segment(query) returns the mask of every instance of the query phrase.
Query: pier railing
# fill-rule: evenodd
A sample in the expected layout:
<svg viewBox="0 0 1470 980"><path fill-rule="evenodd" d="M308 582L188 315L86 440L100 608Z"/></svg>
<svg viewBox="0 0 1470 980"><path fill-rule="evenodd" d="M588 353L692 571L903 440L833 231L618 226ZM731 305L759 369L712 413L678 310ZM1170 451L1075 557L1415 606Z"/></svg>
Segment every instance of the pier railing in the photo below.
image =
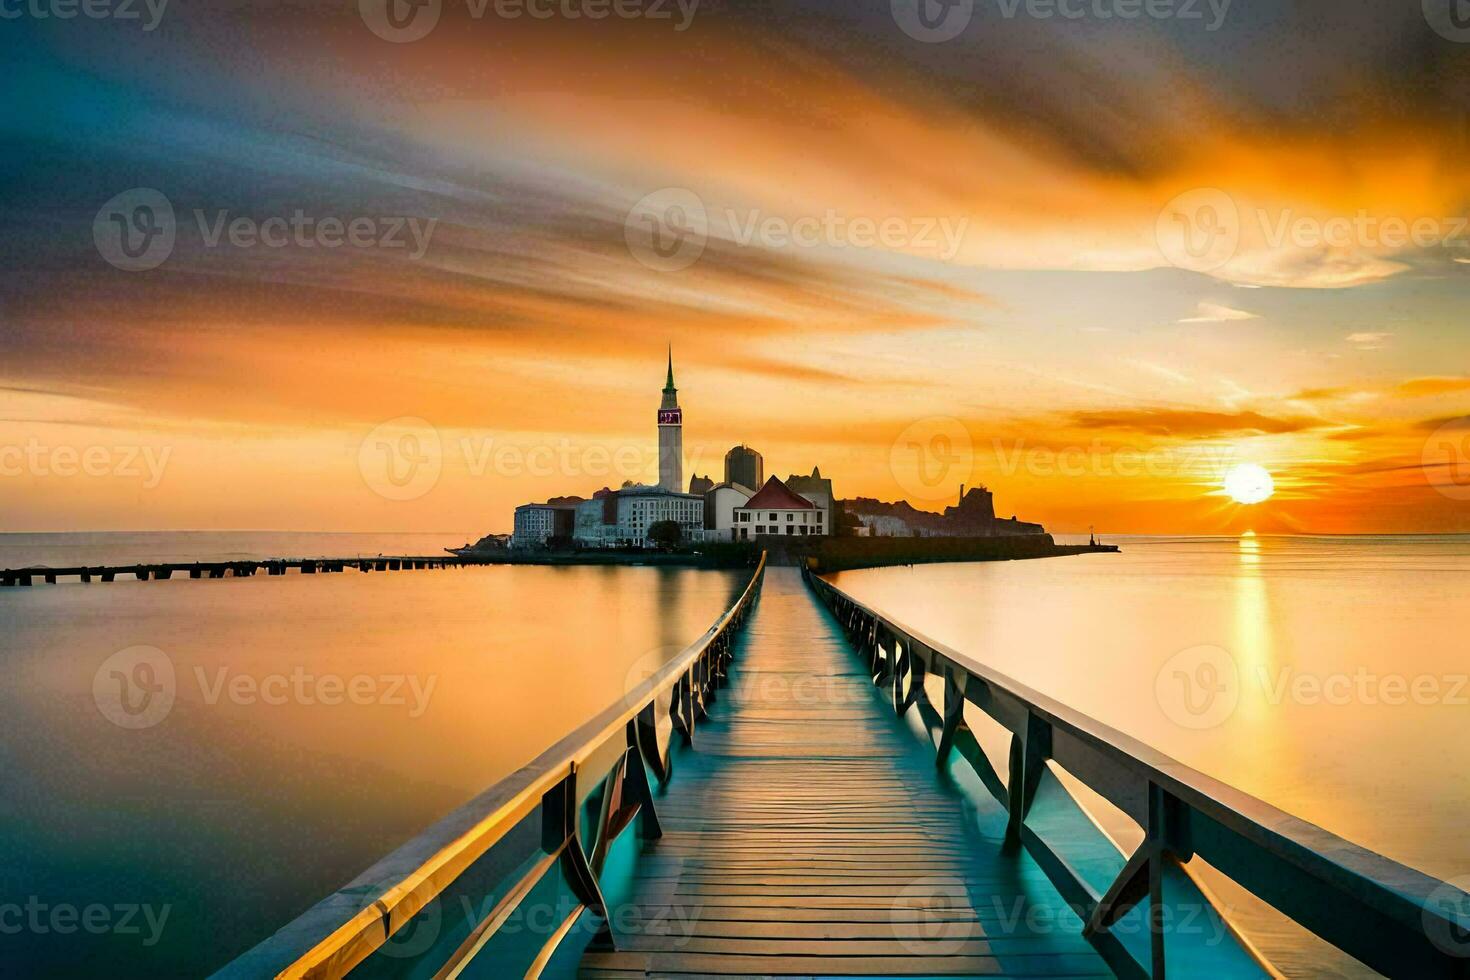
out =
<svg viewBox="0 0 1470 980"><path fill-rule="evenodd" d="M1275 972L1241 943L1233 964L1224 943L1200 943L1184 935L1180 905L1209 901L1183 865L1196 857L1337 948L1386 976L1470 978L1470 895L1458 888L1376 854L1213 779L874 610L809 571L806 580L846 630L877 683L889 690L898 715L916 709L937 750L937 765L948 770L962 760L1007 812L1006 842L1026 849L1084 921L1083 932L1122 976L1226 976ZM1146 836L1126 862L1049 768L1057 765L1138 823ZM965 705L973 705L1011 732L1007 780L1002 779L964 720ZM1123 936L1119 921L1130 913L1142 927ZM930 676L943 685L943 697L932 699L924 684Z"/></svg>
<svg viewBox="0 0 1470 980"><path fill-rule="evenodd" d="M222 978L336 978L357 970L363 975L461 976L478 955L494 956L495 975L538 977L586 911L596 928L590 943L607 949L614 941L599 876L614 844L634 824L644 840L660 837L649 777L662 783L672 777L673 733L688 743L724 681L733 655L733 637L758 597L766 563L763 553L744 592L707 632L619 700L521 768L402 847L215 974ZM555 919L525 929L523 920L508 928L533 893L544 911L546 889L570 891L571 902L557 901ZM443 907L452 900L477 914L451 922Z"/></svg>

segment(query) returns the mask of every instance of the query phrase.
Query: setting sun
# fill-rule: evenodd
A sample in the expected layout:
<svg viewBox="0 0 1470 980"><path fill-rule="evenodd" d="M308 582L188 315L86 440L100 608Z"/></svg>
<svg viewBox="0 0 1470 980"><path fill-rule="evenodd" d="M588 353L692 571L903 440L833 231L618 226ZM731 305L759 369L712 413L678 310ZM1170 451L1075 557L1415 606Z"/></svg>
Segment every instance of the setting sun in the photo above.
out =
<svg viewBox="0 0 1470 980"><path fill-rule="evenodd" d="M1235 501L1242 504L1254 504L1259 503L1271 497L1274 491L1274 481L1270 473L1260 465L1249 463L1235 465L1225 476L1223 486L1226 493Z"/></svg>

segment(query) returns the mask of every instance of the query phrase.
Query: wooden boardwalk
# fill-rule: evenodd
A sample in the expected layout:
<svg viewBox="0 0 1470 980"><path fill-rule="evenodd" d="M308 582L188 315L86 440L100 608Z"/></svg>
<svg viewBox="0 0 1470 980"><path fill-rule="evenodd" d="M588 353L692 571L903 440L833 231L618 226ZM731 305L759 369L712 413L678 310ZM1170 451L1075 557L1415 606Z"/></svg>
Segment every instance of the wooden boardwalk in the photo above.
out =
<svg viewBox="0 0 1470 980"><path fill-rule="evenodd" d="M760 601L739 640L730 684L696 732L694 750L678 755L676 776L656 803L664 837L643 847L628 894L608 897L618 919L647 925L619 932L617 952L588 951L580 972L591 979L660 976L942 976L1101 977L1114 975L1081 935L1082 925L1024 851L1004 852L990 830L1004 827L998 808L980 810L945 784L933 763L933 749L892 714L839 629L792 568L770 568Z"/></svg>

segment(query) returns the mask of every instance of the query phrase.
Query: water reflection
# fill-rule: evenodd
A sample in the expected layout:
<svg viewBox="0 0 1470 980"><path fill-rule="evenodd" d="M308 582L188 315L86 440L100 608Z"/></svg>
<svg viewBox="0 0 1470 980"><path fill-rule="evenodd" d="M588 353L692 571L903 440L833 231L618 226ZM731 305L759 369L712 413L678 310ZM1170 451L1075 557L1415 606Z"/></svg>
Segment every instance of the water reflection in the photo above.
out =
<svg viewBox="0 0 1470 980"><path fill-rule="evenodd" d="M1451 878L1470 870L1470 828L1461 817L1470 805L1470 783L1463 778L1466 705L1463 624L1470 619L1470 535L1342 538L1285 537L1120 539L1122 555L849 572L834 577L840 586L902 621L1215 777L1347 838L1439 877ZM1192 651L1222 647L1235 661L1240 696L1234 710L1204 726L1161 702L1160 675ZM1278 966L1295 976L1352 974L1353 966L1254 907L1246 913L1248 930ZM1109 833L1125 841L1137 830L1109 825Z"/></svg>
<svg viewBox="0 0 1470 980"><path fill-rule="evenodd" d="M0 758L7 784L0 812L0 869L3 894L81 908L101 900L171 909L160 941L148 947L132 936L0 934L0 971L18 975L199 976L252 945L440 816L532 758L549 744L622 696L632 663L650 650L670 656L705 631L743 586L744 575L691 569L498 567L449 571L53 586L0 591L0 665L15 683L0 685ZM94 691L94 676L119 649L151 647L165 656L174 696L167 714L136 730L113 724Z"/></svg>

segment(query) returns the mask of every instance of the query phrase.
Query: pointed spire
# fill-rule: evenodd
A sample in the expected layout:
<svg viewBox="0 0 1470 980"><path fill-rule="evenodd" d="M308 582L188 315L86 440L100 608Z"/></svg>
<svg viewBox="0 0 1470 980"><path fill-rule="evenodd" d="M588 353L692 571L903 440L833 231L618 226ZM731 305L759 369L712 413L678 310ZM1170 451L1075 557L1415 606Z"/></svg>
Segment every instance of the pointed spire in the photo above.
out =
<svg viewBox="0 0 1470 980"><path fill-rule="evenodd" d="M666 385L666 390L674 390L675 386L674 381L672 363L672 352L670 343L668 355L668 369Z"/></svg>

